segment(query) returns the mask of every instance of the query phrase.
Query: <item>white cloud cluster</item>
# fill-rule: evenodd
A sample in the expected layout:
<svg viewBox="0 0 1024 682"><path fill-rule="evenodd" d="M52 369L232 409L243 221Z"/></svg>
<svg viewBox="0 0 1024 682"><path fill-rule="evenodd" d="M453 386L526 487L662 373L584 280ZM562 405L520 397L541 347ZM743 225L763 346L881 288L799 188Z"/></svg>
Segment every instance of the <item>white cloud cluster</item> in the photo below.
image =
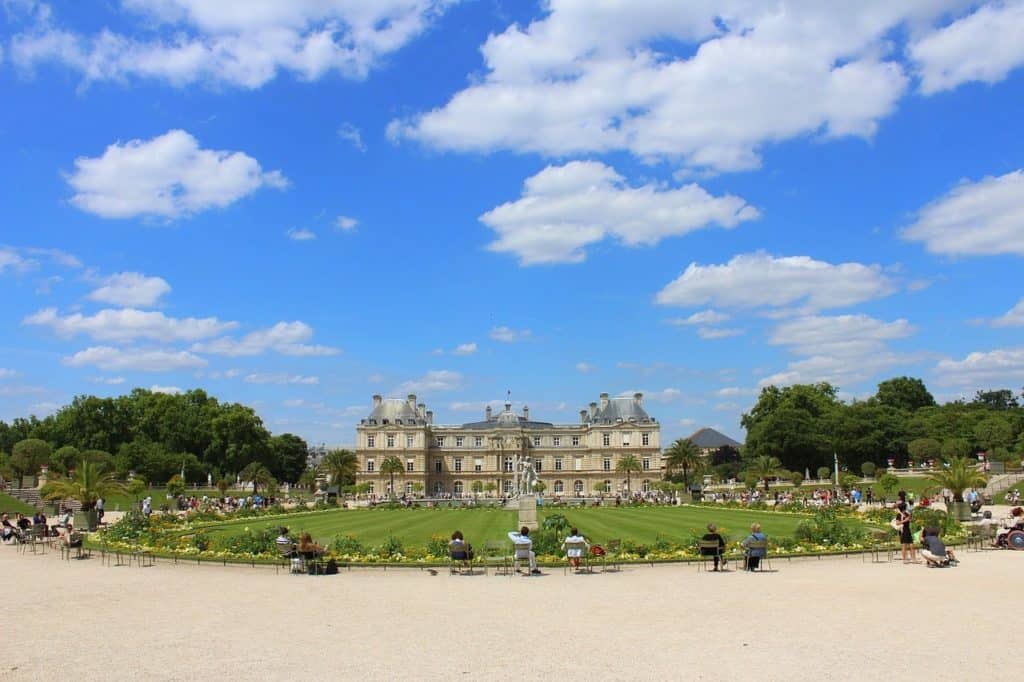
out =
<svg viewBox="0 0 1024 682"><path fill-rule="evenodd" d="M193 345L192 351L234 357L259 355L272 350L283 355L298 356L328 356L340 353L339 349L321 345L314 345L305 343L313 338L313 329L307 324L300 321L279 322L270 328L254 331L238 339L228 337L224 337Z"/></svg>
<svg viewBox="0 0 1024 682"><path fill-rule="evenodd" d="M160 298L171 291L170 285L163 279L159 277L149 277L137 272L122 272L103 278L99 287L93 290L88 296L90 300L128 307L149 307L157 304Z"/></svg>
<svg viewBox="0 0 1024 682"><path fill-rule="evenodd" d="M514 329L504 325L495 327L490 331L490 338L500 342L511 343L527 339L531 336L531 330L527 329Z"/></svg>
<svg viewBox="0 0 1024 682"><path fill-rule="evenodd" d="M764 377L760 382L761 386L827 381L835 385L845 387L862 381L892 367L914 359L906 355L894 352L887 346L890 342L911 336L917 331L906 319L887 322L862 314L830 316L808 316L782 322L775 328L769 339L772 344L786 346L792 353L804 357L789 364L784 371Z"/></svg>
<svg viewBox="0 0 1024 682"><path fill-rule="evenodd" d="M576 363L575 368L577 371L584 374L591 373L597 369L593 364L586 362L581 361L581 362Z"/></svg>
<svg viewBox="0 0 1024 682"><path fill-rule="evenodd" d="M149 390L154 393L158 393L172 395L178 395L184 392L182 389L176 386L152 385Z"/></svg>
<svg viewBox="0 0 1024 682"><path fill-rule="evenodd" d="M259 384L275 384L284 385L288 384L313 385L319 384L319 378L315 376L292 375L285 373L252 373L245 376L244 380L246 383Z"/></svg>
<svg viewBox="0 0 1024 682"><path fill-rule="evenodd" d="M993 83L1003 80L1009 72L1024 63L1024 3L1019 0L1005 0L981 6L973 13L914 42L909 49L911 57L918 62L922 93L932 93L952 89L965 82L977 81Z"/></svg>
<svg viewBox="0 0 1024 682"><path fill-rule="evenodd" d="M495 231L499 237L487 247L493 251L513 253L525 265L549 263L580 262L585 259L585 247L611 237L631 246L656 244L663 238L682 235L715 224L728 229L758 217L757 210L738 197L730 195L714 197L695 183L674 189L654 184L632 187L613 168L596 161L573 161L561 166L549 166L525 181L521 199L501 205L480 216L480 220Z"/></svg>
<svg viewBox="0 0 1024 682"><path fill-rule="evenodd" d="M133 140L111 144L100 157L75 159L75 169L66 178L74 192L71 202L81 210L106 218L125 218L152 216L172 219L214 208L222 208L264 187L283 189L289 183L279 171L264 172L258 161L243 152L201 149L197 140L185 130L172 130L149 140Z"/></svg>
<svg viewBox="0 0 1024 682"><path fill-rule="evenodd" d="M0 250L0 275L8 270L19 273L34 269L38 265L30 259L27 259L22 256L13 248L2 247Z"/></svg>
<svg viewBox="0 0 1024 682"><path fill-rule="evenodd" d="M107 371L136 371L157 372L199 368L203 367L208 363L203 358L186 351L172 351L155 349L117 348L106 346L94 346L64 358L64 364L73 367L95 366Z"/></svg>
<svg viewBox="0 0 1024 682"><path fill-rule="evenodd" d="M335 225L339 230L348 231L354 229L358 224L358 220L348 216L340 215L336 218Z"/></svg>
<svg viewBox="0 0 1024 682"><path fill-rule="evenodd" d="M395 392L400 395L410 393L450 391L458 389L462 386L463 376L458 372L447 370L431 370L421 377L404 382L395 388Z"/></svg>
<svg viewBox="0 0 1024 682"><path fill-rule="evenodd" d="M463 356L475 354L479 348L476 343L471 342L467 343L459 344L452 352L453 355Z"/></svg>
<svg viewBox="0 0 1024 682"><path fill-rule="evenodd" d="M308 241L315 240L317 237L316 233L306 228L291 228L286 231L286 236L293 241Z"/></svg>
<svg viewBox="0 0 1024 682"><path fill-rule="evenodd" d="M915 222L903 232L903 237L909 240L923 242L929 252L956 256L1009 254L1024 255L1024 168L996 177L988 177L976 182L965 181L942 197L921 209Z"/></svg>
<svg viewBox="0 0 1024 682"><path fill-rule="evenodd" d="M215 336L236 327L238 323L212 318L174 318L155 311L144 311L131 308L115 309L104 309L90 316L77 313L61 316L55 308L44 308L25 318L23 324L47 327L60 336L68 337L83 335L99 340L118 342L128 342L138 339L146 339L165 342L178 341L194 341Z"/></svg>
<svg viewBox="0 0 1024 682"><path fill-rule="evenodd" d="M992 321L992 325L996 327L1011 327L1024 326L1024 297L1016 303L1017 304L1003 315Z"/></svg>
<svg viewBox="0 0 1024 682"><path fill-rule="evenodd" d="M980 388L1002 388L1013 385L1019 385L1024 379L1024 347L998 349L985 352L971 352L961 360L943 359L936 366L933 371L936 376L938 385L974 390Z"/></svg>
<svg viewBox="0 0 1024 682"><path fill-rule="evenodd" d="M836 264L815 260L806 256L778 257L762 252L734 256L727 264L703 266L692 262L681 276L671 282L656 295L656 302L665 305L681 306L714 305L726 308L776 308L799 305L808 310L816 310L842 307L886 296L895 291L895 286L878 265L865 265L855 262Z"/></svg>
<svg viewBox="0 0 1024 682"><path fill-rule="evenodd" d="M758 166L760 148L766 144L807 135L870 137L911 84L904 55L894 52L893 34L905 28L916 48L914 69L923 74L927 88L957 55L971 55L964 67L944 81L944 87L973 78L996 80L1018 61L1019 44L1009 45L1022 30L1015 10L962 18L936 35L942 23L977 4L971 0L862 0L856 3L834 3L811 0L729 0L676 3L653 0L551 0L544 5L547 15L525 27L515 25L489 37L481 48L487 71L440 108L388 125L392 139L411 138L442 149L534 151L556 156L625 150L641 158L663 158L725 171ZM982 31L957 26L974 21L986 24L1006 20L994 47ZM990 11L1018 5L1014 2L987 4Z"/></svg>
<svg viewBox="0 0 1024 682"><path fill-rule="evenodd" d="M6 379L14 376L18 373L16 371L8 368L0 368L0 379Z"/></svg>
<svg viewBox="0 0 1024 682"><path fill-rule="evenodd" d="M127 24L131 34L106 29L88 36L61 27L47 6L38 3L31 26L12 37L9 51L12 62L26 68L45 62L57 62L81 73L85 81L122 80L132 77L158 79L180 87L197 81L251 88L261 87L283 70L305 80L315 80L333 71L347 78L362 78L383 57L400 48L424 31L452 0L216 0L120 0L123 11L119 23Z"/></svg>

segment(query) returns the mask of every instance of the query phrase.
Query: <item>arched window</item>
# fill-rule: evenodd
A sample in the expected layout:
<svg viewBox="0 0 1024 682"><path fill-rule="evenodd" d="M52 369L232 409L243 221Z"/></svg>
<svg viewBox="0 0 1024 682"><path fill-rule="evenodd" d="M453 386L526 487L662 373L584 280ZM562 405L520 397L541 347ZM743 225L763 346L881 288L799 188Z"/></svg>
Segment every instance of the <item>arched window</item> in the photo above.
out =
<svg viewBox="0 0 1024 682"><path fill-rule="evenodd" d="M554 493L559 494L564 493L564 483L560 480L555 480L553 489Z"/></svg>
<svg viewBox="0 0 1024 682"><path fill-rule="evenodd" d="M651 481L645 479L642 483L642 490L645 494L651 491Z"/></svg>
<svg viewBox="0 0 1024 682"><path fill-rule="evenodd" d="M439 481L434 483L434 491L435 495L439 495L444 492L443 491L443 484Z"/></svg>
<svg viewBox="0 0 1024 682"><path fill-rule="evenodd" d="M375 486L374 482L370 481L369 483L368 481L368 493L371 494L375 494Z"/></svg>
<svg viewBox="0 0 1024 682"><path fill-rule="evenodd" d="M601 492L608 493L612 492L612 481L606 479L601 485Z"/></svg>
<svg viewBox="0 0 1024 682"><path fill-rule="evenodd" d="M453 485L453 493L456 495L462 495L463 491L463 481L456 481Z"/></svg>
<svg viewBox="0 0 1024 682"><path fill-rule="evenodd" d="M577 495L582 495L584 491L584 482L581 480L576 480L573 485L574 487L574 493Z"/></svg>
<svg viewBox="0 0 1024 682"><path fill-rule="evenodd" d="M407 482L405 486L405 492L410 495L413 491L413 483L411 482Z"/></svg>

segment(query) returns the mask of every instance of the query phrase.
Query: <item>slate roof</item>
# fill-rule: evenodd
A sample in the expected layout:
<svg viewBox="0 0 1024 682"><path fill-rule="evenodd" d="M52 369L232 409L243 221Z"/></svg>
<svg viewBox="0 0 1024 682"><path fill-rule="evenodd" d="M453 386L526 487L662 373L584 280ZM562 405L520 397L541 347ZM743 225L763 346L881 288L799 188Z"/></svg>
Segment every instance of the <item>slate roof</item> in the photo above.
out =
<svg viewBox="0 0 1024 682"><path fill-rule="evenodd" d="M640 423L653 421L643 408L640 402L631 396L627 398L616 398L610 399L605 407L598 409L593 417L589 421L593 423L615 423L632 421Z"/></svg>
<svg viewBox="0 0 1024 682"><path fill-rule="evenodd" d="M701 449L716 449L726 445L736 448L742 447L741 443L712 428L706 427L698 430L688 437L688 440Z"/></svg>
<svg viewBox="0 0 1024 682"><path fill-rule="evenodd" d="M422 424L426 422L407 401L402 399L384 399L381 404L374 407L365 422L380 425L385 423L396 424L400 419L402 424Z"/></svg>

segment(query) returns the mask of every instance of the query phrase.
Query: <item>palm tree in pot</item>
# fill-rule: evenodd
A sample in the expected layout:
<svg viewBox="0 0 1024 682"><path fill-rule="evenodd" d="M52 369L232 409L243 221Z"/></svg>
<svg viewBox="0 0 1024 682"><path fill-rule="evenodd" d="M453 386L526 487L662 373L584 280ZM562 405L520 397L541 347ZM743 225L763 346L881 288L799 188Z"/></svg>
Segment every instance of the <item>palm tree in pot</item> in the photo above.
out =
<svg viewBox="0 0 1024 682"><path fill-rule="evenodd" d="M971 514L969 505L964 502L963 495L964 491L970 488L983 487L987 484L987 476L977 468L976 463L966 457L953 457L943 467L931 473L928 477L938 485L949 490L952 494L954 501L949 512L955 513L958 520L970 520Z"/></svg>
<svg viewBox="0 0 1024 682"><path fill-rule="evenodd" d="M115 473L105 470L102 464L84 459L70 477L63 477L49 481L41 491L42 497L47 500L61 503L67 500L77 500L86 516L87 529L93 532L96 528L98 515L95 508L98 499L126 493L126 484L116 478Z"/></svg>

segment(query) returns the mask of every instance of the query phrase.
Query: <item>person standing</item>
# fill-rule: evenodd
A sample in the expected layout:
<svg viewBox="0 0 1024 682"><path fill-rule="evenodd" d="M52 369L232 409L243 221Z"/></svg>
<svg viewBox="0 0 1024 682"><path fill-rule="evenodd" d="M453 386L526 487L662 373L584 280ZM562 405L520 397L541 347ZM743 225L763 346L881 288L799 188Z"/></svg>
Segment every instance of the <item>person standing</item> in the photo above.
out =
<svg viewBox="0 0 1024 682"><path fill-rule="evenodd" d="M904 563L918 563L916 555L916 550L913 543L911 524L912 517L906 502L901 502L897 504L897 515L895 520L895 524L899 533L899 538L902 550L902 559ZM911 558L908 560L908 552Z"/></svg>
<svg viewBox="0 0 1024 682"><path fill-rule="evenodd" d="M96 503L95 508L97 512L97 519L98 523L103 523L105 504L104 498L98 498Z"/></svg>

